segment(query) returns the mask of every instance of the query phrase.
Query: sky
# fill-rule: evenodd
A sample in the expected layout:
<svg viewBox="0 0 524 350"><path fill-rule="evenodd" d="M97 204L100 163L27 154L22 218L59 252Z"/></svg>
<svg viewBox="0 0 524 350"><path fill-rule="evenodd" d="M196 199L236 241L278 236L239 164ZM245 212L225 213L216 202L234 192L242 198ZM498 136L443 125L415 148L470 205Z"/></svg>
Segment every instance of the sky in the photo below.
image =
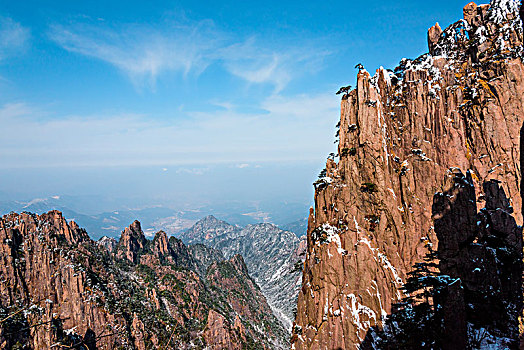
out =
<svg viewBox="0 0 524 350"><path fill-rule="evenodd" d="M469 1L233 1L41 1L0 1L0 195L7 197L65 194L150 197L151 201L178 196L182 202L192 198L194 203L211 198L232 197L255 199L263 197L286 198L312 199L312 183L334 146L335 125L339 116L339 97L334 94L340 86L354 84L357 63L362 63L371 73L381 66L393 69L402 57L414 58L427 51L426 30L438 21L443 27L462 18L462 9Z"/></svg>

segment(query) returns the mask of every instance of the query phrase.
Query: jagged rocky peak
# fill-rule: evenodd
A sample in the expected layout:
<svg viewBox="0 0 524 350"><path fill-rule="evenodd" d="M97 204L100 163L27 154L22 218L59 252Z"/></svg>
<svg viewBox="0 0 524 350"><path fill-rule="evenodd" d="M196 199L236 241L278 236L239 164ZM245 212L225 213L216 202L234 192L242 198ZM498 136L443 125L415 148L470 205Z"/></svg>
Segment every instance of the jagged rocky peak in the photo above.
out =
<svg viewBox="0 0 524 350"><path fill-rule="evenodd" d="M178 266L183 266L191 269L197 271L197 265L190 251L186 245L179 239L172 236L169 238L169 242L168 246L171 252L171 256L173 259L173 263Z"/></svg>
<svg viewBox="0 0 524 350"><path fill-rule="evenodd" d="M403 59L394 70L379 69L373 77L364 69L358 70L357 87L342 96L337 158L327 160L326 168L315 183L315 206L308 221L307 252L293 335L294 349L321 348L380 348L380 338L391 348L422 349L419 336L391 339L389 331L396 325L385 321L395 319L400 328L402 311L408 314L415 299L407 299L406 285L416 293L422 279L436 281L430 289L438 302L440 292L454 295L448 305L454 305L457 332L434 334L458 334L470 346L483 346L491 342L513 347L517 337L515 320L522 307L520 278L516 272L521 252L522 199L520 194L521 168L521 130L524 120L524 79L522 22L518 14L520 3L514 0L493 0L490 5L468 4L464 10L464 18L443 30L437 25L428 30L428 44L430 52L414 60ZM467 199L462 205L451 205L447 229L437 228L437 212L433 204L435 193L443 193L457 173L468 174ZM459 271L451 266L463 266L451 256L463 253L467 269L486 271L490 276L482 280L473 271ZM497 287L505 280L506 285L494 294L510 307L502 309L489 296L478 294L483 290ZM451 317L437 313L430 306L428 319L452 329ZM497 314L504 316L506 323L480 321L476 315ZM483 260L486 266L477 266L472 262ZM453 193L447 193L452 203L456 200ZM502 266L498 262L503 256L508 259ZM455 280L462 289L449 286ZM476 298L486 301L482 308ZM408 338L412 343L398 345ZM483 225L490 232L482 233Z"/></svg>
<svg viewBox="0 0 524 350"><path fill-rule="evenodd" d="M148 244L148 242L141 228L141 223L136 219L132 224L123 231L119 240L116 250L117 257L121 259L125 258L131 262L136 263L139 253L145 249Z"/></svg>
<svg viewBox="0 0 524 350"><path fill-rule="evenodd" d="M45 349L56 347L95 349L144 349L149 348L184 349L200 348L219 349L225 348L242 349L247 347L281 349L289 348L286 331L272 314L266 300L248 274L241 256L214 265L218 268L207 277L198 275L193 269L190 254L181 241L159 232L153 242L145 240L138 222L134 223L122 233L122 242L114 253L100 247L101 243L90 240L86 233L73 224L69 225L59 212L51 212L40 216L27 213L6 215L0 219L0 322L0 349L22 348Z"/></svg>
<svg viewBox="0 0 524 350"><path fill-rule="evenodd" d="M155 234L153 241L153 252L159 256L166 256L171 254L171 249L167 235L164 231L160 231Z"/></svg>
<svg viewBox="0 0 524 350"><path fill-rule="evenodd" d="M78 227L78 225L72 220L69 224L60 211L54 210L40 216L40 217L34 214L26 212L20 213L22 214L11 213L4 216L5 222L15 222L20 223L22 229L41 229L41 221L44 221L56 231L57 238L58 237L64 238L68 244L77 244L90 238L89 237L86 231ZM45 231L48 231L47 227Z"/></svg>
<svg viewBox="0 0 524 350"><path fill-rule="evenodd" d="M433 51L441 36L443 31L442 30L438 22L435 25L428 30L428 44L429 52L433 52Z"/></svg>
<svg viewBox="0 0 524 350"><path fill-rule="evenodd" d="M235 254L229 261L235 268L236 270L241 272L246 275L249 275L247 266L241 254Z"/></svg>

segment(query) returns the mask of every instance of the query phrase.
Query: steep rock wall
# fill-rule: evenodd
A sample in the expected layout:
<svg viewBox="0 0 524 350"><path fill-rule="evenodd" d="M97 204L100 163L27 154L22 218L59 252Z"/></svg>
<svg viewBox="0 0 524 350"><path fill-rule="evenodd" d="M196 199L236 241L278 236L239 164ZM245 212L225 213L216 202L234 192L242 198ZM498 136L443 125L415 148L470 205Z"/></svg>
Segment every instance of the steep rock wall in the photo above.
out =
<svg viewBox="0 0 524 350"><path fill-rule="evenodd" d="M342 99L339 135L338 160L327 160L326 170L315 184L315 209L311 211L308 228L308 248L292 341L294 349L357 349L365 338L371 339L366 346L373 347L376 342L371 329L380 328L395 304L405 296L402 287L413 264L422 261L430 246L437 250L440 242L435 232L432 207L434 195L445 191L447 183L457 170L470 171L476 201L474 214L486 205L483 184L492 180L499 181L511 207L517 224L522 225L522 200L520 194L521 169L520 158L520 132L524 118L524 67L522 59L522 23L519 17L519 2L511 0L495 0L489 5L468 4L464 10L464 18L443 31L438 24L428 31L429 53L412 61L404 59L394 71L379 69L373 77L363 69L359 70L356 88L345 93Z"/></svg>

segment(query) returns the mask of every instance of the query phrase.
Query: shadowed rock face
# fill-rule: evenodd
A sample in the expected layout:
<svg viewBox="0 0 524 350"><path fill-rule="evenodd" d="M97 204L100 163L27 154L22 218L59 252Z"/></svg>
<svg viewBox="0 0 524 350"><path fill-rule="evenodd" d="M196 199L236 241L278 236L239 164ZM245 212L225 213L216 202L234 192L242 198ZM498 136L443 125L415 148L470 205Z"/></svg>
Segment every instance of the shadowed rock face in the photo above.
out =
<svg viewBox="0 0 524 350"><path fill-rule="evenodd" d="M196 268L201 276L205 276L207 269L212 263L221 261L226 260L220 250L215 249L202 244L194 244L188 246L189 251L195 262Z"/></svg>
<svg viewBox="0 0 524 350"><path fill-rule="evenodd" d="M432 208L435 230L438 240L438 251L433 250L430 243L424 261L413 267L404 286L405 297L398 303L394 304L383 327L375 326L368 332L361 349L429 349L517 349L519 345L519 318L522 307L522 228L516 224L508 199L496 179L484 182L483 187L485 207L477 212L475 192L471 172L463 173L456 169L446 180L442 192L435 193Z"/></svg>
<svg viewBox="0 0 524 350"><path fill-rule="evenodd" d="M519 150L521 129L524 119L524 67L522 59L522 25L518 13L518 1L494 1L489 5L468 4L464 10L465 19L441 31L435 26L428 34L430 53L413 60L403 60L394 72L381 69L372 77L363 68L357 75L357 88L344 95L341 102L338 161L328 160L325 172L315 184L315 207L309 218L307 255L292 341L295 349L353 349L367 337L376 343L370 328L381 329L386 315L391 314L392 306L404 298L402 287L414 264L421 261L431 244L443 256L441 269L461 280L473 294L508 278L512 281L503 294L518 292L518 297L506 299L516 304L508 326L511 338L515 340L515 314L520 312L520 294L516 289L514 267L500 266L488 258L489 249L473 246L465 248L458 243L473 237L492 236L470 228L484 215L497 223L504 241L519 249L522 240L518 225L522 225L522 202L519 185L522 177ZM467 205L452 206L456 213L445 215L449 220L445 225L432 214L434 193L444 193L449 180L458 170L470 172L472 186L468 188ZM491 275L484 284L468 272L458 272L456 266L466 262L445 254L465 252L469 262L485 256L486 272ZM457 324L449 326L463 336L468 325L479 313L500 312L490 300L482 311L464 309ZM491 328L501 330L495 321Z"/></svg>
<svg viewBox="0 0 524 350"><path fill-rule="evenodd" d="M455 347L464 348L471 343L471 336L475 330L485 329L492 335L501 340L503 347L518 349L519 318L522 307L522 228L517 225L508 199L498 181L492 179L483 184L485 207L477 213L476 198L471 172L465 176L459 172L450 177L444 192L435 194L433 205L435 231L438 239L439 267L440 273L452 277L456 282L436 301L442 307L444 330L441 347L448 349Z"/></svg>
<svg viewBox="0 0 524 350"><path fill-rule="evenodd" d="M60 212L54 211L39 216L27 213L5 215L0 221L0 348L50 349L52 345L80 349L187 349L192 348L229 349L242 349L248 347L283 349L289 346L287 333L272 314L266 300L248 274L242 258L237 256L229 261L216 262L208 270L208 278L199 276L196 271L195 260L182 242L174 238L168 239L164 232L158 232L152 242L146 239L137 221L123 231L120 241L113 252L104 249L102 245L89 239L86 232L73 223L68 223Z"/></svg>

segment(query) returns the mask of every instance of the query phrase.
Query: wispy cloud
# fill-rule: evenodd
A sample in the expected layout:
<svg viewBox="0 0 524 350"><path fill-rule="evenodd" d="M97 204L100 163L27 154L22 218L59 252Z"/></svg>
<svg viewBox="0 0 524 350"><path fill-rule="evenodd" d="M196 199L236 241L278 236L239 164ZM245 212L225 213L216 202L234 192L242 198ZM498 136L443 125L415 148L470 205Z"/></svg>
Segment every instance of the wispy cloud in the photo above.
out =
<svg viewBox="0 0 524 350"><path fill-rule="evenodd" d="M271 83L275 88L275 93L279 92L293 79L307 71L312 71L319 70L322 66L323 59L331 53L327 50L307 44L300 46L287 45L282 48L268 47L258 43L253 36L244 42L234 44L221 50L225 65L229 72L251 83Z"/></svg>
<svg viewBox="0 0 524 350"><path fill-rule="evenodd" d="M35 116L41 113L34 108L29 106L27 103L8 103L0 108L0 122L15 120L19 117L29 116L31 115Z"/></svg>
<svg viewBox="0 0 524 350"><path fill-rule="evenodd" d="M56 24L50 27L49 35L52 40L66 50L107 62L124 72L137 84L148 83L152 88L160 74L171 71L179 72L186 76L191 73L200 74L210 65L214 63L223 65L227 72L242 79L251 84L272 84L277 92L281 91L290 81L306 71L319 68L323 59L330 52L314 46L307 47L281 44L280 47L258 41L253 37L247 39L238 37L217 28L212 20L194 21L185 20L182 25L176 21L164 22L157 26L142 24L121 24L112 26L103 21L73 23L68 25Z"/></svg>
<svg viewBox="0 0 524 350"><path fill-rule="evenodd" d="M203 175L208 172L209 172L210 168L206 167L207 168L180 168L176 170L176 173L179 174L187 174L199 176Z"/></svg>
<svg viewBox="0 0 524 350"><path fill-rule="evenodd" d="M339 102L333 94L302 95L285 98L269 98L262 104L267 112L258 114L246 114L228 110L205 113L192 113L183 117L161 121L149 115L126 114L87 116L62 116L42 118L53 114L25 104L8 104L0 107L0 122L3 126L3 135L0 139L0 167L109 166L152 165L166 167L172 165L226 163L237 164L241 167L266 161L311 160L322 158L332 150L332 138ZM191 172L196 175L205 170L200 167L187 166L182 171Z"/></svg>
<svg viewBox="0 0 524 350"><path fill-rule="evenodd" d="M324 114L321 113L333 113L333 106L337 106L339 103L339 99L332 93L325 93L321 94L302 94L291 97L287 97L279 95L273 95L264 100L260 107L268 111L270 115L286 116L289 118L308 120L312 121Z"/></svg>
<svg viewBox="0 0 524 350"><path fill-rule="evenodd" d="M30 30L19 23L10 18L6 17L0 17L0 61L18 52L26 47L30 37Z"/></svg>
<svg viewBox="0 0 524 350"><path fill-rule="evenodd" d="M192 72L197 74L203 71L211 62L210 58L211 54L221 41L221 34L216 30L212 21L204 21L185 24L173 23L162 29L148 25L126 24L118 26L110 26L104 22L97 21L96 23L75 23L67 26L56 24L51 26L49 36L54 41L66 50L108 62L127 74L135 83L140 84L146 82L153 86L160 74L169 71L181 72L186 75Z"/></svg>

